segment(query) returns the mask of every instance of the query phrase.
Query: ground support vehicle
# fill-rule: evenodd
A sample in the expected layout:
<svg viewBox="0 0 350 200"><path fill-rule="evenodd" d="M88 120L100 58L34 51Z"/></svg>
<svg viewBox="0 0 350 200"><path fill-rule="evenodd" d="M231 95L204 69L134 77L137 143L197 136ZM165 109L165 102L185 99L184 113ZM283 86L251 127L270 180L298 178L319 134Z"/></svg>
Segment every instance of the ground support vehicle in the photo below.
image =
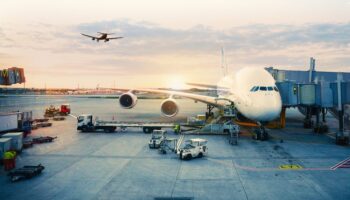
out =
<svg viewBox="0 0 350 200"><path fill-rule="evenodd" d="M189 160L196 157L200 158L207 154L207 151L208 149L206 145L207 145L207 140L199 138L196 138L192 139L185 141L185 147L183 148L181 148L177 151L179 155L179 158L183 160Z"/></svg>
<svg viewBox="0 0 350 200"><path fill-rule="evenodd" d="M43 137L33 138L32 143L35 144L39 144L43 143L54 142L52 141L58 138L56 137L44 136L46 137Z"/></svg>
<svg viewBox="0 0 350 200"><path fill-rule="evenodd" d="M111 121L107 121L94 119L93 115L91 114L83 114L77 117L78 124L77 122L77 130L79 130L83 132L92 132L100 130L102 130L106 132L114 132L118 127L122 130L124 130L128 128L142 128L143 132L146 133L151 133L155 130L160 130L163 128L174 128L175 125L171 123L131 123L125 122Z"/></svg>
<svg viewBox="0 0 350 200"><path fill-rule="evenodd" d="M164 130L154 130L152 134L151 138L148 145L149 145L149 148L159 148L163 142L166 138L166 131Z"/></svg>
<svg viewBox="0 0 350 200"><path fill-rule="evenodd" d="M17 169L14 170L8 173L8 176L10 176L12 182L18 181L22 179L28 179L38 175L46 168L40 164L36 166L25 166L21 168Z"/></svg>
<svg viewBox="0 0 350 200"><path fill-rule="evenodd" d="M161 143L159 149L158 148L159 153L164 154L165 154L170 151L171 152L175 152L176 154L176 151L178 139L174 138L165 138Z"/></svg>

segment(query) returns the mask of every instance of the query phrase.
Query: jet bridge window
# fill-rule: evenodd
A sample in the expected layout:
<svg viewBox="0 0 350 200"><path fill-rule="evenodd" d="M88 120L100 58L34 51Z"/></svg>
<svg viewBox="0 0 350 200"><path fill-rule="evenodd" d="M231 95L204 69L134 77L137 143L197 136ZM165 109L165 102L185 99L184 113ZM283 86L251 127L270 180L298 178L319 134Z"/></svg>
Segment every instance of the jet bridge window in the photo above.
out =
<svg viewBox="0 0 350 200"><path fill-rule="evenodd" d="M261 86L260 89L260 91L267 91L267 87L263 86Z"/></svg>

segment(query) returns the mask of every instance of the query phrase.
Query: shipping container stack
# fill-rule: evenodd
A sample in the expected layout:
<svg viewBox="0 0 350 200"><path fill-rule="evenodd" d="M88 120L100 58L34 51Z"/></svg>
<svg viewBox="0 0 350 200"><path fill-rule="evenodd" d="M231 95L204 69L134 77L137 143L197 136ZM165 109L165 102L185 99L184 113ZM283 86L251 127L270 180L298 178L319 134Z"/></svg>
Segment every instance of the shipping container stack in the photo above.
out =
<svg viewBox="0 0 350 200"><path fill-rule="evenodd" d="M0 85L11 85L19 83L20 84L25 82L24 68L23 70L23 68L11 67L11 68L0 70Z"/></svg>

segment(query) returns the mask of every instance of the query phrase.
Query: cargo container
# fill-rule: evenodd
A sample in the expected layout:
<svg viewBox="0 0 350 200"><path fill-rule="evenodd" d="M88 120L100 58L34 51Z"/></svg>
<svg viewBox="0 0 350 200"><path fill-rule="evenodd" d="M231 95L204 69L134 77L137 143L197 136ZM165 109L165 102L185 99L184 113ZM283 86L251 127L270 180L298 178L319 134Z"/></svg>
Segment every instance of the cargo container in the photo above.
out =
<svg viewBox="0 0 350 200"><path fill-rule="evenodd" d="M21 151L23 146L23 132L14 132L12 133L8 133L1 136L3 138L9 138L11 139L11 143L10 150Z"/></svg>
<svg viewBox="0 0 350 200"><path fill-rule="evenodd" d="M0 138L0 159L2 159L5 152L10 150L11 144L11 138Z"/></svg>
<svg viewBox="0 0 350 200"><path fill-rule="evenodd" d="M4 113L0 113L0 133L4 133L12 131L22 131L26 133L30 133L32 129L32 111L28 111L24 112L20 112Z"/></svg>
<svg viewBox="0 0 350 200"><path fill-rule="evenodd" d="M17 113L1 113L0 116L0 132L4 132L16 130L18 129L18 117Z"/></svg>

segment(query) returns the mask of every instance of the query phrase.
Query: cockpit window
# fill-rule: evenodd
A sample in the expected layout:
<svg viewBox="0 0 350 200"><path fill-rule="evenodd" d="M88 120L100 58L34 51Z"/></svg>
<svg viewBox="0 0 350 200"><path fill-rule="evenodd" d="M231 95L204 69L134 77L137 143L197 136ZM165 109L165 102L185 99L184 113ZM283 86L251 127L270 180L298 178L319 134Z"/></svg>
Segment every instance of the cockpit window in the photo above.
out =
<svg viewBox="0 0 350 200"><path fill-rule="evenodd" d="M261 86L260 89L260 91L267 91L267 87Z"/></svg>
<svg viewBox="0 0 350 200"><path fill-rule="evenodd" d="M261 91L277 91L277 92L279 91L277 87L275 86L255 86L250 89L251 92L255 92L260 90Z"/></svg>

